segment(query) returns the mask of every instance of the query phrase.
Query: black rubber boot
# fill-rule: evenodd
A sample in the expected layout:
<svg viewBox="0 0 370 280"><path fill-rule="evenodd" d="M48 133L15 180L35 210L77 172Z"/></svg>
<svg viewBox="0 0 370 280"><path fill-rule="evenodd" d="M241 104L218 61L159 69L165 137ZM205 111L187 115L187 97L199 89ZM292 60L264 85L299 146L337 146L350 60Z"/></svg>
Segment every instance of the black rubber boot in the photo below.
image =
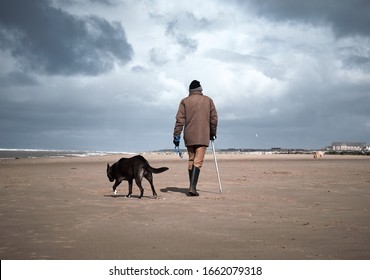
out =
<svg viewBox="0 0 370 280"><path fill-rule="evenodd" d="M190 185L191 187L191 182L192 174L194 167L193 165L192 168L193 169L188 169L189 179L189 190L186 192L187 196L191 196L190 192L191 188Z"/></svg>
<svg viewBox="0 0 370 280"><path fill-rule="evenodd" d="M200 169L196 167L193 166L193 169L191 171L190 182L190 186L189 190L187 194L189 196L199 196L199 194L196 190L196 188L200 172ZM189 174L190 176L190 172L189 170Z"/></svg>

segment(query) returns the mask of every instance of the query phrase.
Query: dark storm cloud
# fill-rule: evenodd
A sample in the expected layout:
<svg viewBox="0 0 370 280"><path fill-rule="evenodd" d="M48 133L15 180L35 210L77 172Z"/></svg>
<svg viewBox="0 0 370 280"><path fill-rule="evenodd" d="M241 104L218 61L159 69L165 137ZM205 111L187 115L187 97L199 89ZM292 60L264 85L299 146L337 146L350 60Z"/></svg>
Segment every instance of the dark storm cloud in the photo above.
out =
<svg viewBox="0 0 370 280"><path fill-rule="evenodd" d="M151 137L152 134L159 134L159 137L163 137L163 130L167 130L169 120L161 108L154 108L144 102L137 102L136 96L121 90L116 96L92 87L87 91L81 92L73 86L60 88L59 86L50 93L49 89L39 85L31 87L14 87L8 88L5 95L0 88L0 148L6 147L21 148L77 149L90 149L134 151L139 145L148 149L156 149ZM63 76L63 80L69 80ZM145 137L142 135L145 130ZM158 139L157 135L154 139Z"/></svg>
<svg viewBox="0 0 370 280"><path fill-rule="evenodd" d="M117 22L109 22L97 16L77 17L49 5L47 0L33 1L10 0L0 2L0 30L1 48L10 50L12 56L20 62L24 70L31 70L46 74L55 74L70 75L77 74L94 75L108 71L117 63L125 63L131 59L133 52L131 45L127 41L125 32L121 24Z"/></svg>
<svg viewBox="0 0 370 280"><path fill-rule="evenodd" d="M300 21L309 24L320 24L327 25L332 28L335 34L340 37L345 36L361 35L366 36L370 36L370 1L366 0L330 0L326 1L318 0L305 1L287 0L279 0L251 1L237 0L236 2L246 8L250 7L260 16L279 21Z"/></svg>
<svg viewBox="0 0 370 280"><path fill-rule="evenodd" d="M344 63L345 63L347 67L352 68L359 68L367 72L369 72L370 70L370 53L369 56L365 57L365 56L356 55L350 56L344 59Z"/></svg>
<svg viewBox="0 0 370 280"><path fill-rule="evenodd" d="M33 76L23 72L11 72L1 76L0 77L0 84L4 87L15 85L20 86L33 86L38 84L38 82Z"/></svg>

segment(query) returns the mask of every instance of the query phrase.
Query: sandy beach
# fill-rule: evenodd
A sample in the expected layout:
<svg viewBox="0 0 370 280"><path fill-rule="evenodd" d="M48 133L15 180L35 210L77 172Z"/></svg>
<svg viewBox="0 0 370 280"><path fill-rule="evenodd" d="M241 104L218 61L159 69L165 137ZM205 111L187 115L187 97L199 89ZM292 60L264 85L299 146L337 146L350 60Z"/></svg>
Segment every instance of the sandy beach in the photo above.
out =
<svg viewBox="0 0 370 280"><path fill-rule="evenodd" d="M137 199L140 190L134 185L133 198L124 198L127 191L127 182L123 182L118 189L118 196L113 196L110 183L106 176L106 164L116 162L122 155L111 156L17 159L0 159L0 212L1 236L0 259L134 259L227 259L286 260L301 259L305 260L340 259L370 259L370 156L326 156L316 160L310 155L270 155L218 154L223 192L219 193L213 157L207 154L199 179L199 197L187 197L185 192L188 187L187 161L173 154L146 154L145 156L153 167L168 166L170 171L154 175L154 183L159 197L153 200L149 184L144 180L144 198Z"/></svg>

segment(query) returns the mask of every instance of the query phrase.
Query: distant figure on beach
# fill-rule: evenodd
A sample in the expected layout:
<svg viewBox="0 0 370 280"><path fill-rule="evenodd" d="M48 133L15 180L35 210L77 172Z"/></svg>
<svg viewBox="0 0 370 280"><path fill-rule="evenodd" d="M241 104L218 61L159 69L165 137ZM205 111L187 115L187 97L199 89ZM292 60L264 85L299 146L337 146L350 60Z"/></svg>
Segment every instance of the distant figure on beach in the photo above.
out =
<svg viewBox="0 0 370 280"><path fill-rule="evenodd" d="M177 148L180 143L180 137L183 130L184 130L184 137L185 145L187 148L189 158L188 161L188 169L190 185L187 195L190 196L197 196L199 195L196 188L200 172L209 142L216 139L218 117L216 109L212 99L202 93L203 90L199 81L193 80L189 86L189 96L181 100L176 116L176 121L173 136L173 142Z"/></svg>
<svg viewBox="0 0 370 280"><path fill-rule="evenodd" d="M314 157L315 159L318 158L322 158L323 156L323 152L321 151L317 151L314 153Z"/></svg>

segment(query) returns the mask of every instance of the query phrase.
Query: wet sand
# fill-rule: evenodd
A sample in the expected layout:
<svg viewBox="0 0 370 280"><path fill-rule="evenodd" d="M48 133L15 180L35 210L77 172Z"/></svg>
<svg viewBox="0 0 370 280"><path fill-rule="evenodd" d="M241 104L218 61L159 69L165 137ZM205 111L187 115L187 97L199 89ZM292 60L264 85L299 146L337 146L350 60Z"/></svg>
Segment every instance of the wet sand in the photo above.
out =
<svg viewBox="0 0 370 280"><path fill-rule="evenodd" d="M140 190L134 185L133 198L124 198L127 191L127 182L123 182L118 189L118 196L112 196L111 185L106 176L106 162L113 163L119 159L121 155L79 158L75 157L0 160L0 213L1 235L0 256L2 260L13 259L164 259L235 259L280 260L370 259L370 156L325 156L321 159L313 159L312 155L252 155L218 154L223 192L219 193L213 158L208 153L198 183L200 197L187 197L185 193L188 186L187 161L173 154L166 155L150 154L144 155L153 167L168 166L170 171L153 175L158 197L153 200L149 184L144 180L144 198L137 199Z"/></svg>

